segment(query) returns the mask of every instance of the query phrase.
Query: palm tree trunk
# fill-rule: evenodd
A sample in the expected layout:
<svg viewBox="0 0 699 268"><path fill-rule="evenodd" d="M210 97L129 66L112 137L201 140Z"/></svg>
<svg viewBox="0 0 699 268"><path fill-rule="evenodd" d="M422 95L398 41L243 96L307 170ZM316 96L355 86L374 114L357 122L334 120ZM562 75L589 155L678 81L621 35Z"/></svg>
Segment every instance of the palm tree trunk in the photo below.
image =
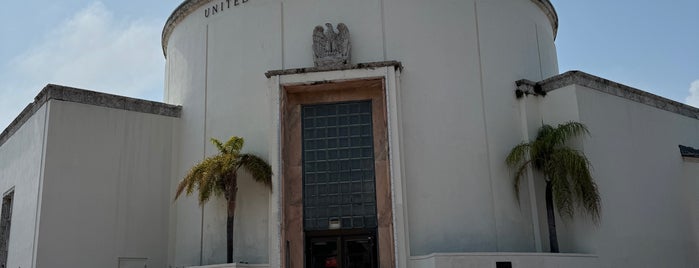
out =
<svg viewBox="0 0 699 268"><path fill-rule="evenodd" d="M556 227L554 209L553 205L552 190L552 186L550 181L546 181L546 189L545 194L547 214L548 228L549 235L550 249L551 253L559 253L559 249L557 239Z"/></svg>
<svg viewBox="0 0 699 268"><path fill-rule="evenodd" d="M227 263L233 263L233 245L234 223L234 219L236 204L237 187L233 186L230 190L228 202L227 217L227 226L226 230L227 240Z"/></svg>

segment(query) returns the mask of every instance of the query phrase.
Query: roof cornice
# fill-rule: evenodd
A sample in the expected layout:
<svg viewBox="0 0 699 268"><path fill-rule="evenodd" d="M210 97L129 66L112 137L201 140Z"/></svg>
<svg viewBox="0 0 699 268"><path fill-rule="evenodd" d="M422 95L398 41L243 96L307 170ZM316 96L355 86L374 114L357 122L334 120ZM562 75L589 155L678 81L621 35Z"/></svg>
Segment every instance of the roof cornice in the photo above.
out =
<svg viewBox="0 0 699 268"><path fill-rule="evenodd" d="M104 93L69 87L51 84L47 84L35 98L33 102L27 105L23 110L9 125L0 135L0 147L11 137L46 103L51 100L57 100L85 104L97 106L152 114L178 118L180 117L182 107L180 106L145 100Z"/></svg>
<svg viewBox="0 0 699 268"><path fill-rule="evenodd" d="M167 59L167 48L170 36L175 27L190 14L200 7L204 5L213 1L214 0L184 0L171 14L167 20L163 29L161 38L161 42L164 55Z"/></svg>
<svg viewBox="0 0 699 268"><path fill-rule="evenodd" d="M214 0L184 0L171 14L166 22L162 32L161 41L164 56L167 58L167 49L170 36L174 29L182 20L202 6L213 1ZM534 3L544 12L550 21L553 32L554 39L556 38L558 27L558 16L556 10L549 0L530 0Z"/></svg>
<svg viewBox="0 0 699 268"><path fill-rule="evenodd" d="M675 101L635 88L593 75L580 71L570 71L538 82L534 82L526 79L516 81L517 91L528 94L541 95L540 92L549 92L571 85L578 85L643 104L663 110L699 120L699 108L688 105Z"/></svg>
<svg viewBox="0 0 699 268"><path fill-rule="evenodd" d="M553 35L554 41L556 38L559 25L559 21L557 13L554 7L550 1L548 0L530 0L533 2L543 11L548 18L550 22L553 31Z"/></svg>

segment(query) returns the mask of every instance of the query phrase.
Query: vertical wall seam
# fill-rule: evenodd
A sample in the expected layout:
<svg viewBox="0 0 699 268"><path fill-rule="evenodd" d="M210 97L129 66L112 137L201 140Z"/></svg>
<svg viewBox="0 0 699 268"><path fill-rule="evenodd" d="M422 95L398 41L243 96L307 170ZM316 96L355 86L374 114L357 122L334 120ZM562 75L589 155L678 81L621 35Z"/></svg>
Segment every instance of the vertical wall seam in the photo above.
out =
<svg viewBox="0 0 699 268"><path fill-rule="evenodd" d="M542 252L541 233L539 222L538 210L538 206L536 198L536 192L534 178L535 180L533 171L531 167L527 167L526 171L527 177L527 182L530 206L531 211L532 223L532 233L535 246L536 252ZM530 141L526 105L526 99L519 99L520 111L520 115L522 135L522 141Z"/></svg>
<svg viewBox="0 0 699 268"><path fill-rule="evenodd" d="M474 3L474 8L477 44L479 68L480 85L482 110L483 118L484 132L486 144L486 156L488 169L488 177L490 181L490 187L492 207L493 209L492 214L495 232L495 241L496 251L499 251L499 235L497 223L497 219L495 213L496 208L495 203L494 191L491 162L490 155L490 150L486 112L485 102L484 79L482 59L480 33L478 11L477 4L477 0Z"/></svg>
<svg viewBox="0 0 699 268"><path fill-rule="evenodd" d="M386 17L385 13L384 0L379 0L380 6L381 17L382 37L383 60L386 61L387 59L387 53L386 34L386 28L385 17Z"/></svg>
<svg viewBox="0 0 699 268"><path fill-rule="evenodd" d="M45 170L46 148L48 135L49 111L51 102L50 100L46 102L46 106L44 116L44 121L42 143L41 155L40 168L38 182L37 201L35 214L34 233L34 242L32 247L32 251L31 268L35 268L37 259L38 251L38 239L40 224L40 220L41 206L43 191L43 186Z"/></svg>
<svg viewBox="0 0 699 268"><path fill-rule="evenodd" d="M539 79L540 81L544 79L543 74L543 70L541 54L541 50L539 38L538 27L536 23L534 23L535 33L537 48L538 57L539 63L539 67L540 75Z"/></svg>
<svg viewBox="0 0 699 268"><path fill-rule="evenodd" d="M536 190L534 180L534 175L533 171L530 166L527 170L527 176L529 177L528 184L531 204L530 205L532 219L532 223L535 246L538 253L543 251L542 239L541 234L541 227L539 221L539 215L538 206L536 198ZM534 23L536 41L540 75L539 79L542 80L544 79L540 44L540 39L538 31L538 27L536 23ZM525 132L524 134L527 142L530 138L528 132L528 122L524 121L523 122ZM543 115L541 112L541 105L537 105L539 116L543 117ZM526 117L521 120L527 120ZM524 99L519 101L524 102Z"/></svg>
<svg viewBox="0 0 699 268"><path fill-rule="evenodd" d="M205 69L204 102L203 125L203 150L202 161L206 156L207 119L208 93L208 70L209 48L209 26L207 23L206 27L205 48ZM200 265L203 265L203 258L204 226L204 219L205 207L200 205L201 211L200 238Z"/></svg>
<svg viewBox="0 0 699 268"><path fill-rule="evenodd" d="M284 13L284 1L282 0L280 2L280 11L281 19L280 23L281 37L281 69L285 69L286 68L285 63L285 40Z"/></svg>

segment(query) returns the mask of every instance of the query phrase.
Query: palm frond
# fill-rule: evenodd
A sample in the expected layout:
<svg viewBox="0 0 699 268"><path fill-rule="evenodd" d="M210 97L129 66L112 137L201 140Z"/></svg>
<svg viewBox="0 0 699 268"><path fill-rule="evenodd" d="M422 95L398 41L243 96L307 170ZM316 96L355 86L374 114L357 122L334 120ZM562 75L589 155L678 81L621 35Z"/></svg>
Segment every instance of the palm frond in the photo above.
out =
<svg viewBox="0 0 699 268"><path fill-rule="evenodd" d="M234 136L233 136L225 143L224 147L228 150L227 153L234 154L238 154L241 150L244 144L244 139L240 137Z"/></svg>
<svg viewBox="0 0 699 268"><path fill-rule="evenodd" d="M555 128L553 137L555 142L554 145L559 146L564 144L571 139L578 137L584 134L589 135L589 131L585 125L581 123L572 121L560 124Z"/></svg>
<svg viewBox="0 0 699 268"><path fill-rule="evenodd" d="M590 164L588 159L581 153L573 149L565 147L555 149L552 157L555 163L558 175L556 179L565 180L558 185L567 185L568 189L563 194L570 195L571 199L575 199L570 204L577 204L584 212L592 217L595 222L599 220L600 204L600 198L599 193L590 172ZM572 217L573 207L566 204L566 215Z"/></svg>
<svg viewBox="0 0 699 268"><path fill-rule="evenodd" d="M271 167L266 161L255 155L251 154L241 154L239 162L239 167L241 167L250 173L255 181L265 184L271 188L271 182L272 172Z"/></svg>
<svg viewBox="0 0 699 268"><path fill-rule="evenodd" d="M271 187L271 167L263 159L251 154L239 154L244 144L243 138L232 136L225 144L214 138L210 141L219 149L219 154L206 158L192 167L178 185L176 189L175 200L183 194L190 195L196 191L198 192L198 200L201 206L205 203L213 196L224 196L227 200L230 195L230 190L237 185L237 178L236 174L239 168L243 168L252 174L255 180Z"/></svg>
<svg viewBox="0 0 699 268"><path fill-rule="evenodd" d="M535 143L528 143L522 142L513 148L510 152L506 158L506 164L512 169L516 169L514 177L514 188L516 199L519 204L520 190L520 186L521 180L528 166L532 165L533 161L532 156L534 151L532 150Z"/></svg>
<svg viewBox="0 0 699 268"><path fill-rule="evenodd" d="M568 172L567 177L572 185L574 190L574 196L579 207L587 214L592 217L593 221L598 222L600 215L601 205L600 196L596 185L590 173L591 165L588 159L580 152L567 148L562 148L556 151L556 155L564 155L560 157L567 159L566 168Z"/></svg>
<svg viewBox="0 0 699 268"><path fill-rule="evenodd" d="M200 162L193 166L187 173L183 179L178 185L176 191L175 200L179 198L183 192L187 195L193 194L194 189L198 187L200 183L202 175L206 167L203 163L205 162Z"/></svg>
<svg viewBox="0 0 699 268"><path fill-rule="evenodd" d="M225 170L225 155L218 155L207 158L204 162L205 166L204 171L200 180L200 183L198 188L199 192L198 199L200 204L202 205L208 201L212 195L214 195L219 192L214 189L218 186L219 179L227 174L223 171Z"/></svg>
<svg viewBox="0 0 699 268"><path fill-rule="evenodd" d="M553 127L547 124L544 124L538 131L536 140L544 140L552 136L551 133L553 133L555 131Z"/></svg>
<svg viewBox="0 0 699 268"><path fill-rule="evenodd" d="M554 202L561 216L572 218L574 214L574 203L573 190L567 178L567 174L564 169L556 169L554 175L550 178L550 182L552 185L552 191ZM561 164L559 163L552 163L552 165Z"/></svg>
<svg viewBox="0 0 699 268"><path fill-rule="evenodd" d="M224 163L225 158L220 155L216 155L211 157L206 158L201 162L192 167L178 185L176 191L175 200L178 199L183 192L188 196L192 194L196 189L198 192L198 199L201 205L202 204L206 203L213 194L218 194L215 190L217 177L221 175L226 168Z"/></svg>
<svg viewBox="0 0 699 268"><path fill-rule="evenodd" d="M227 186L230 182L230 178L229 178L222 176L218 176L216 179L214 189L213 187L214 196L223 196L227 198L226 196L228 193L226 192Z"/></svg>
<svg viewBox="0 0 699 268"><path fill-rule="evenodd" d="M215 145L220 153L228 153L226 149L226 148L222 142L215 138L211 138L210 141L211 143Z"/></svg>
<svg viewBox="0 0 699 268"><path fill-rule="evenodd" d="M520 184L524 173L528 167L532 162L532 160L527 160L519 166L519 167L515 174L514 179L514 189L516 198L519 204L520 192Z"/></svg>
<svg viewBox="0 0 699 268"><path fill-rule="evenodd" d="M545 124L538 130L536 140L528 143L522 143L514 147L506 158L506 162L511 169L515 170L514 179L515 190L518 194L522 177L527 164L542 172L546 180L551 182L553 195L556 206L562 216L573 216L575 208L579 208L585 213L591 216L596 223L599 219L601 207L599 193L590 172L591 166L587 158L581 153L565 145L569 140L590 133L584 124L577 122L566 122L555 127ZM525 162L528 158L529 162Z"/></svg>
<svg viewBox="0 0 699 268"><path fill-rule="evenodd" d="M511 168L517 168L529 155L531 145L532 144L523 142L512 148L505 161L507 165Z"/></svg>

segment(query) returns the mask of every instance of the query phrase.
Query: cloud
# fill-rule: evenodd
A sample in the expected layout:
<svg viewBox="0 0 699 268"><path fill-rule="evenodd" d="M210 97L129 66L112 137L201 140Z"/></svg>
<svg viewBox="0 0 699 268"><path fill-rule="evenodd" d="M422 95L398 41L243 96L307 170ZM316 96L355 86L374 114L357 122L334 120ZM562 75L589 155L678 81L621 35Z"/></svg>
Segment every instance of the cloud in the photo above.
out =
<svg viewBox="0 0 699 268"><path fill-rule="evenodd" d="M75 14L45 34L42 42L30 46L16 57L6 66L0 69L0 105L0 129L4 128L38 92L44 86L49 83L65 85L133 97L160 100L163 90L164 68L165 61L160 51L160 33L163 22L137 19L119 19L100 2L95 2Z"/></svg>
<svg viewBox="0 0 699 268"><path fill-rule="evenodd" d="M689 95L685 100L686 103L695 107L699 107L699 80L696 80L690 84L689 93Z"/></svg>

